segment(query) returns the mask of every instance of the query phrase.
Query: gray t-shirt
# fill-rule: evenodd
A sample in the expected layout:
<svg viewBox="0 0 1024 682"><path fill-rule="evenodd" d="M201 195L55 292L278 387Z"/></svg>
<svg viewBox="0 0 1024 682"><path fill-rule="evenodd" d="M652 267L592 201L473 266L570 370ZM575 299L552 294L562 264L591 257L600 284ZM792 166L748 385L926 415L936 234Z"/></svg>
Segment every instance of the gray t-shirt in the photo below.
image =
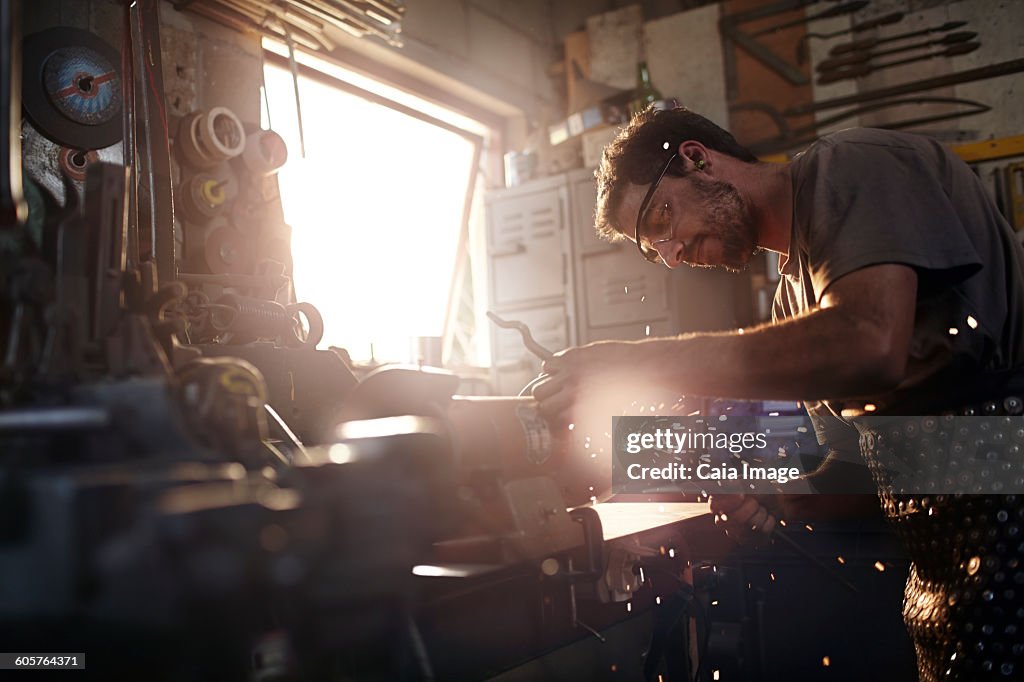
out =
<svg viewBox="0 0 1024 682"><path fill-rule="evenodd" d="M873 404L878 413L912 409L917 404L956 406L963 403L956 388L984 373L1012 369L1024 363L1024 250L971 169L943 145L923 136L872 129L850 129L822 138L792 162L794 209L790 253L782 258L773 314L777 320L798 315L815 307L830 284L848 273L872 265L895 263L911 266L918 274L917 306L906 377L894 391L861 399L807 403L812 414L854 417L864 413L865 404Z"/></svg>

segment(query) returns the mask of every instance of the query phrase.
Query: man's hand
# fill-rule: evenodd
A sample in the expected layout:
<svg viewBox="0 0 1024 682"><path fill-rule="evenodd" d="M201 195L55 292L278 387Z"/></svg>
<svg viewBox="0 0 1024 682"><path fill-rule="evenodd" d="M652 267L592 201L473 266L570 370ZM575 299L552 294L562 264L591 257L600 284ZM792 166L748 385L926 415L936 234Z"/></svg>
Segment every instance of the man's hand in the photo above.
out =
<svg viewBox="0 0 1024 682"><path fill-rule="evenodd" d="M645 389L649 392L653 378L643 371L639 344L627 341L603 341L563 350L543 363L543 372L548 375L531 390L542 413L554 421L569 422L576 421L576 404L585 398L588 411L603 410L605 418L613 414L621 414Z"/></svg>
<svg viewBox="0 0 1024 682"><path fill-rule="evenodd" d="M710 498L710 507L715 516L715 523L738 542L747 542L757 538L770 536L776 525L776 518L756 498L742 494L734 495L715 495Z"/></svg>

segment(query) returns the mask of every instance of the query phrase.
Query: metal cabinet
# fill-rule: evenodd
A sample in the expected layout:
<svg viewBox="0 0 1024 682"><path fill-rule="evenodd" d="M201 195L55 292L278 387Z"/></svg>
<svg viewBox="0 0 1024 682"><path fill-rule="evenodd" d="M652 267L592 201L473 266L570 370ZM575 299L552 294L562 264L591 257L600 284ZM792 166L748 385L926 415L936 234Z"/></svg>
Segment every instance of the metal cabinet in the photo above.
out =
<svg viewBox="0 0 1024 682"><path fill-rule="evenodd" d="M529 183L520 187L488 193L486 200L488 245L489 308L503 317L527 323L540 345L555 350L577 343L572 269L568 188L565 176L558 176ZM539 372L540 360L525 351L518 333L491 327L492 377L497 391L502 394L515 394Z"/></svg>
<svg viewBox="0 0 1024 682"><path fill-rule="evenodd" d="M598 238L594 229L594 208L596 201L596 187L592 170L574 171L568 175L572 198L573 242L573 261L578 309L577 337L580 343L606 339L634 339L674 333L673 309L670 284L670 271L662 267L655 267L639 257L632 242L609 243Z"/></svg>

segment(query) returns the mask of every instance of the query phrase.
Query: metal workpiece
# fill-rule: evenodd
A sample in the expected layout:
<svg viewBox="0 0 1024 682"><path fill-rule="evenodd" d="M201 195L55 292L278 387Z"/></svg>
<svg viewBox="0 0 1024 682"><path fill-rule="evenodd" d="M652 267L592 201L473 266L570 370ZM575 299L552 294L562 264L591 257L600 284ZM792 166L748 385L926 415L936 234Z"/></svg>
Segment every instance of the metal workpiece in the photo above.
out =
<svg viewBox="0 0 1024 682"><path fill-rule="evenodd" d="M527 350L542 360L546 360L553 356L553 352L537 343L527 325L520 321L509 321L502 318L492 311L487 311L487 315L498 327L506 329L512 329L518 331L522 337L523 343Z"/></svg>

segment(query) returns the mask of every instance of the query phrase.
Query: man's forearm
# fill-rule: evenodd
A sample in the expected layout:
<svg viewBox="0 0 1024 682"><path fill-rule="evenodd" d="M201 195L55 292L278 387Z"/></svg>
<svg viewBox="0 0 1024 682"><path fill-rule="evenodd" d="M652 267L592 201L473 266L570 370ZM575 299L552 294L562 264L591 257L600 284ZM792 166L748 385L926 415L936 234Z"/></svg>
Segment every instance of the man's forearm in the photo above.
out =
<svg viewBox="0 0 1024 682"><path fill-rule="evenodd" d="M891 388L899 379L888 365L883 344L876 339L871 330L849 319L836 309L821 309L805 316L739 333L735 332L687 335L670 339L654 339L637 343L650 346L635 355L656 372L660 380L687 393L747 399L800 399L853 397Z"/></svg>

